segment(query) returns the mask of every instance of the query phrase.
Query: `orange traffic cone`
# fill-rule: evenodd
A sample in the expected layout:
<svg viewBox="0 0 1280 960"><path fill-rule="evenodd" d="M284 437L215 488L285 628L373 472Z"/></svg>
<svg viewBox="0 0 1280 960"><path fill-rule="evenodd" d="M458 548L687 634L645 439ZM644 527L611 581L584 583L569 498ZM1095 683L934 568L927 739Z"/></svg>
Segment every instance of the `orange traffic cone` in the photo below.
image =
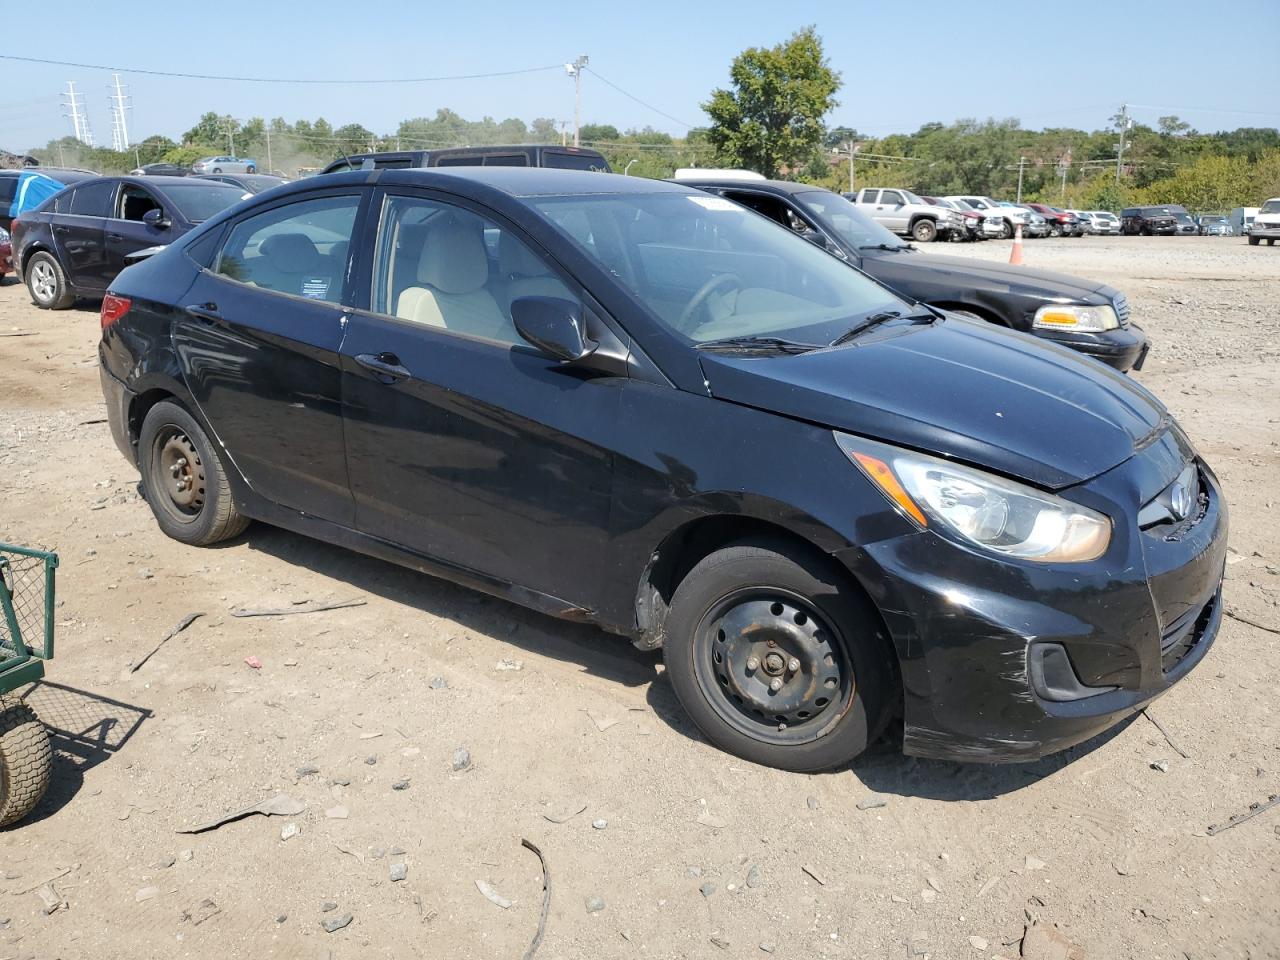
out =
<svg viewBox="0 0 1280 960"><path fill-rule="evenodd" d="M1023 244L1021 223L1015 226L1015 231L1011 253L1009 261L1010 265L1023 265L1023 257L1022 248Z"/></svg>

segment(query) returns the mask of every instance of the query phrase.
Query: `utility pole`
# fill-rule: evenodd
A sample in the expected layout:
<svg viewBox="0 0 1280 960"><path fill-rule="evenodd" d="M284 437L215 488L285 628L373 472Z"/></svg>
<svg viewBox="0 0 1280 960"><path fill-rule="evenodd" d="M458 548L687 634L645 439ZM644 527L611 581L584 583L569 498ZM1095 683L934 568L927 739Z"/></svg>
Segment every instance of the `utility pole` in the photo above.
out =
<svg viewBox="0 0 1280 960"><path fill-rule="evenodd" d="M69 112L63 115L70 117L73 127L73 137L88 146L93 146L93 138L88 119L83 106L83 95L76 92L74 81L67 81L68 92L64 96L66 106Z"/></svg>
<svg viewBox="0 0 1280 960"><path fill-rule="evenodd" d="M1058 166L1061 179L1060 203L1065 203L1065 188L1068 171L1072 161L1072 155L1069 149L1060 160Z"/></svg>
<svg viewBox="0 0 1280 960"><path fill-rule="evenodd" d="M1018 164L1018 179L1016 203L1020 205L1023 186L1023 178L1026 161L1026 157L1020 157Z"/></svg>
<svg viewBox="0 0 1280 960"><path fill-rule="evenodd" d="M129 143L127 127L126 111L131 108L128 103L129 98L124 91L119 74L113 74L113 84L108 89L112 92L109 99L111 105L112 123L112 149L118 152L128 151Z"/></svg>
<svg viewBox="0 0 1280 960"><path fill-rule="evenodd" d="M575 60L564 65L567 74L574 79L575 85L574 138L574 147L580 146L580 134L581 80L582 72L589 62L589 56L580 54Z"/></svg>
<svg viewBox="0 0 1280 960"><path fill-rule="evenodd" d="M228 141L228 153L231 157L235 157L233 125L235 121L230 117L226 117L226 130Z"/></svg>
<svg viewBox="0 0 1280 960"><path fill-rule="evenodd" d="M267 173L271 174L273 170L271 139L271 130L269 124L265 129L265 133L267 160Z"/></svg>
<svg viewBox="0 0 1280 960"><path fill-rule="evenodd" d="M1120 120L1119 124L1120 130L1117 152L1116 171L1115 181L1118 186L1121 178L1122 162L1123 154L1126 144L1125 142L1128 131L1132 125L1132 120L1128 117L1127 110L1127 104L1122 104L1119 116Z"/></svg>

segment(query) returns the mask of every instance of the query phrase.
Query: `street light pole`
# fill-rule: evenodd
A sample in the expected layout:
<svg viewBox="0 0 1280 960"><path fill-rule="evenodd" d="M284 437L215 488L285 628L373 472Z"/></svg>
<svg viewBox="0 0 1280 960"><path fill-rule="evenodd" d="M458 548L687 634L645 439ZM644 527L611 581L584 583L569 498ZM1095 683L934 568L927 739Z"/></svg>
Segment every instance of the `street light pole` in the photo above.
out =
<svg viewBox="0 0 1280 960"><path fill-rule="evenodd" d="M575 87L574 134L574 147L580 147L580 134L581 78L583 69L589 62L589 56L580 54L575 60L564 65L567 74L574 79Z"/></svg>
<svg viewBox="0 0 1280 960"><path fill-rule="evenodd" d="M636 157L628 161L624 167L624 175L629 175L630 167L637 161Z"/></svg>

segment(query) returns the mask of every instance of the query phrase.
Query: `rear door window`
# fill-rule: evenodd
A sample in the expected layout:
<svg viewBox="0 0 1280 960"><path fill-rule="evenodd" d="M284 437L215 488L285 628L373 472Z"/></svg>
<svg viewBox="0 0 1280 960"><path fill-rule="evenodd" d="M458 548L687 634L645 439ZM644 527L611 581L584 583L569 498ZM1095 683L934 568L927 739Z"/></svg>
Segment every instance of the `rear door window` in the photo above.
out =
<svg viewBox="0 0 1280 960"><path fill-rule="evenodd" d="M528 159L526 155L522 154L501 154L497 155L488 155L484 157L483 166L512 166L521 167L528 166Z"/></svg>
<svg viewBox="0 0 1280 960"><path fill-rule="evenodd" d="M550 168L580 170L599 172L606 172L608 168L602 157L589 154L573 154L556 151L543 151L542 166Z"/></svg>
<svg viewBox="0 0 1280 960"><path fill-rule="evenodd" d="M115 181L103 181L84 184L77 187L72 198L69 212L74 215L107 218L111 216L112 201L117 185Z"/></svg>
<svg viewBox="0 0 1280 960"><path fill-rule="evenodd" d="M276 292L334 303L341 302L351 239L360 202L359 195L318 197L293 202L241 220L231 228L214 264L214 272L236 281Z"/></svg>

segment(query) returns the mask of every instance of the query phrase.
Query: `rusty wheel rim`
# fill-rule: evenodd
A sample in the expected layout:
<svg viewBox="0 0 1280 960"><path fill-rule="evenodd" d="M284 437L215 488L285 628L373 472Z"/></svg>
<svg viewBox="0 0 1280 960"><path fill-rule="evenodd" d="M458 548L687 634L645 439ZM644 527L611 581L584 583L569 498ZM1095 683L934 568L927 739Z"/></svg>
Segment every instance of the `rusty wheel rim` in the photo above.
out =
<svg viewBox="0 0 1280 960"><path fill-rule="evenodd" d="M152 487L159 495L160 504L169 514L184 522L190 522L198 518L206 503L206 479L204 466L196 447L188 435L176 426L167 426L157 433L153 446L152 469Z"/></svg>
<svg viewBox="0 0 1280 960"><path fill-rule="evenodd" d="M694 669L701 689L715 711L734 728L755 739L782 746L810 742L824 735L849 709L856 684L842 637L810 602L799 596L777 588L749 588L735 592L711 605L698 624L694 646Z"/></svg>

